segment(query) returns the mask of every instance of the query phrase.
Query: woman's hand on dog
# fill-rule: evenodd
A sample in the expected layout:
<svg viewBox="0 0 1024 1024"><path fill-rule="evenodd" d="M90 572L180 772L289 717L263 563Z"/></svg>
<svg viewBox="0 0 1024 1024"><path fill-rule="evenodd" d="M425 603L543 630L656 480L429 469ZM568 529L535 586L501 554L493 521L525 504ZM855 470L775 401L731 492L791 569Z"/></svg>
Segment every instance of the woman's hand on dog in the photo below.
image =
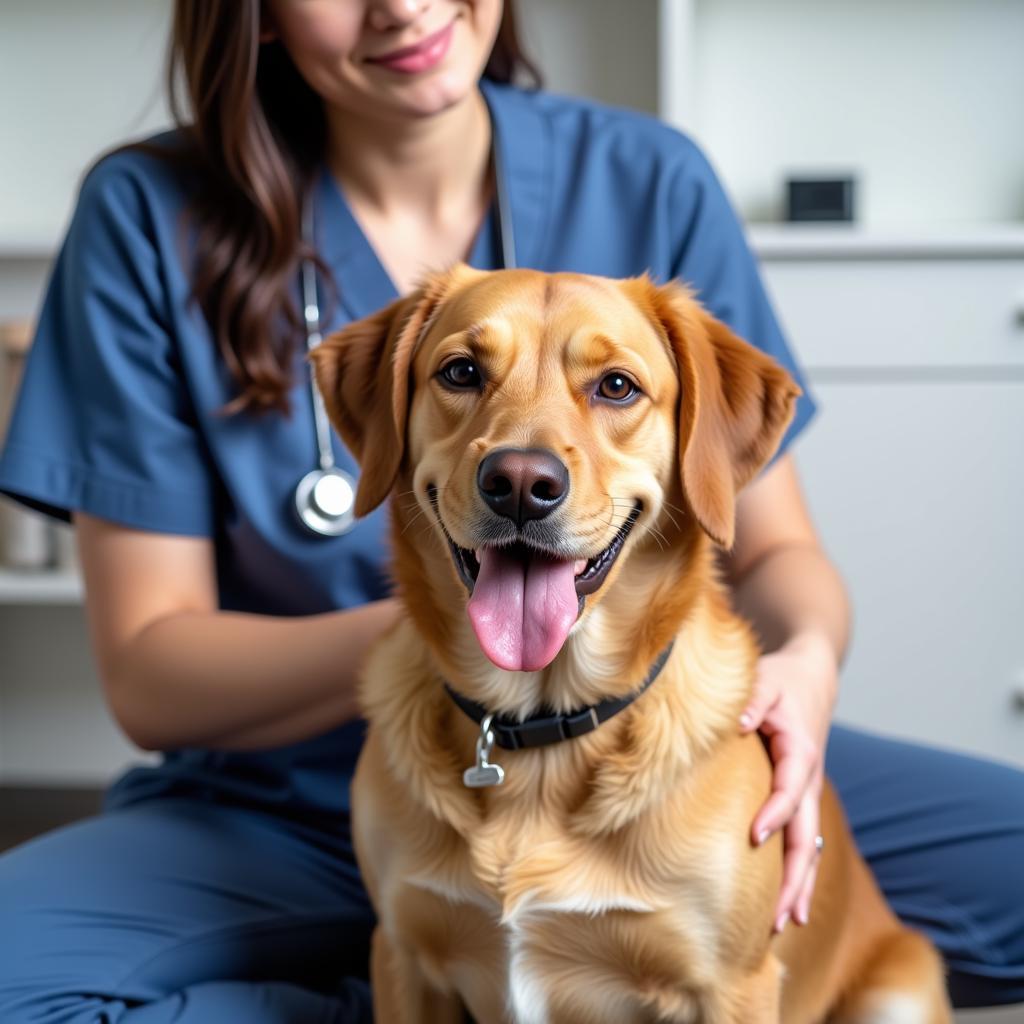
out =
<svg viewBox="0 0 1024 1024"><path fill-rule="evenodd" d="M759 729L768 739L768 747L774 766L772 794L759 811L752 825L752 841L759 845L780 828L784 828L785 857L782 890L775 912L775 931L780 933L790 919L806 924L817 872L820 798L823 782L824 753L838 686L838 667L834 648L823 632L811 631L797 634L777 650L760 658L752 698L739 720L744 733Z"/></svg>

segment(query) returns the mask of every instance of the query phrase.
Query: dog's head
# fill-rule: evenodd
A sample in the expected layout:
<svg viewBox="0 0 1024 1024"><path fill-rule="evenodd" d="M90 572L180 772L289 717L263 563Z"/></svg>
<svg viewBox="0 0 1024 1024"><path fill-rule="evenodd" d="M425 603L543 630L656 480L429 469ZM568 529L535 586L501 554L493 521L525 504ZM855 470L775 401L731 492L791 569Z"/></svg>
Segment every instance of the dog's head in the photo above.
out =
<svg viewBox="0 0 1024 1024"><path fill-rule="evenodd" d="M482 272L460 265L430 277L417 291L328 338L310 355L330 417L362 468L355 513L364 516L388 497L397 481L431 523L441 551L469 593L468 613L482 649L498 667L534 671L552 662L586 605L598 602L645 535L701 531L725 548L733 544L735 496L773 454L792 416L799 389L782 367L714 320L678 283L657 287L646 277L623 280L525 270ZM691 517L680 527L672 501L684 503Z"/></svg>

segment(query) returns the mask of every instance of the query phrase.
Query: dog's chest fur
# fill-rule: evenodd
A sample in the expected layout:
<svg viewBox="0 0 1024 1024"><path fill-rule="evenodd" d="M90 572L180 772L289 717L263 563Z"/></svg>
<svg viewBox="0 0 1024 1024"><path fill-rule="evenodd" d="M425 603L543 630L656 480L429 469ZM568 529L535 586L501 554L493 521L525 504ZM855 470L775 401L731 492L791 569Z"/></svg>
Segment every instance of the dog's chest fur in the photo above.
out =
<svg viewBox="0 0 1024 1024"><path fill-rule="evenodd" d="M718 842L715 870L696 861L686 868L687 849L679 848L666 860L639 857L641 844L569 836L556 822L539 815L529 822L504 821L497 815L465 839L419 832L420 856L433 846L435 855L421 861L392 886L388 909L398 932L414 944L423 969L440 986L456 985L463 991L489 986L517 1024L562 1020L558 998L589 1022L634 1020L656 991L672 992L677 1002L691 992L693 1001L720 967L722 945L717 929L728 907L728 893L721 879L731 876L729 842ZM635 823L630 831L634 839L646 823Z"/></svg>

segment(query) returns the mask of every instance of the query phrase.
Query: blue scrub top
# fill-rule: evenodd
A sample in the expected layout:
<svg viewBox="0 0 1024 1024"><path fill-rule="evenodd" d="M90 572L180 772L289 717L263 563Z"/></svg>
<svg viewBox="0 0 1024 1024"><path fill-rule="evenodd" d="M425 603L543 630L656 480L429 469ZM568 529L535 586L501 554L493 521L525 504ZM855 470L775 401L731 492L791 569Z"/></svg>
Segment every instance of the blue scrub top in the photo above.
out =
<svg viewBox="0 0 1024 1024"><path fill-rule="evenodd" d="M318 461L304 349L296 350L291 419L277 413L224 417L217 412L236 392L197 304L189 302L188 243L180 225L188 184L169 164L139 152L121 152L103 159L84 180L70 227L55 263L0 461L0 492L67 522L75 509L143 530L210 537L215 546L221 608L273 615L304 615L351 607L387 595L385 511L379 509L341 538L322 538L305 533L291 510L295 485ZM805 390L780 452L811 419L816 405L777 324L737 218L705 157L690 139L651 117L582 100L481 81L502 150L519 266L626 278L648 270L660 282L677 277L690 284L709 310L785 366ZM340 827L348 807L347 785L364 729L357 721L305 743L275 751L233 753L192 750L169 752L158 767L135 769L116 783L107 800L114 805L162 793L185 792L256 805ZM329 330L372 313L398 294L348 208L338 185L324 168L315 186L316 243L341 296L326 324ZM502 266L495 208L476 237L468 263L487 270ZM335 435L332 440L338 465L356 475L352 458Z"/></svg>

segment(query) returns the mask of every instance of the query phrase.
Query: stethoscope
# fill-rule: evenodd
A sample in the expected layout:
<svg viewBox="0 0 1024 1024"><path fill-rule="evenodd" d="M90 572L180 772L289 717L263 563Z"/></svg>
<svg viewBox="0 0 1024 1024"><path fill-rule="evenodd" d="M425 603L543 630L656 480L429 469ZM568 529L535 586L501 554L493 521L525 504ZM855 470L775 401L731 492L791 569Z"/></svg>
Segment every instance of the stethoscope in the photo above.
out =
<svg viewBox="0 0 1024 1024"><path fill-rule="evenodd" d="M336 466L331 443L330 426L323 399L310 366L310 383L317 442L319 467L304 475L296 487L294 505L300 523L313 533L324 536L336 536L346 533L354 524L354 510L356 482L351 475ZM516 267L515 247L510 203L506 188L501 149L496 130L492 127L492 152L503 267L510 270ZM307 351L311 352L322 340L315 268L311 260L303 259L301 267L302 294L307 343ZM304 204L302 224L303 239L308 249L312 249L314 242L312 199Z"/></svg>

